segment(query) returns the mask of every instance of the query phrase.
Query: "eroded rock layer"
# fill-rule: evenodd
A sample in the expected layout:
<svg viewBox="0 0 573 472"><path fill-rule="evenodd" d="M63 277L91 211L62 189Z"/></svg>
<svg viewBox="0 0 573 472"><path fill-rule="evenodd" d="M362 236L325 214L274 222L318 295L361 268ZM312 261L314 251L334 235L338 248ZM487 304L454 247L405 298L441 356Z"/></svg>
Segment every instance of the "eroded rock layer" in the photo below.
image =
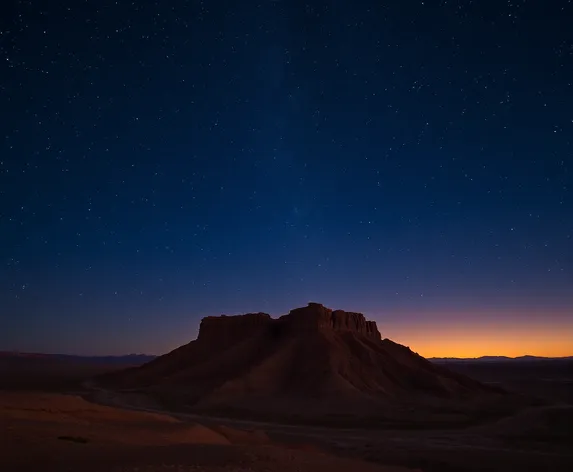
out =
<svg viewBox="0 0 573 472"><path fill-rule="evenodd" d="M202 319L200 326L198 339L227 344L241 338L247 337L257 333L262 329L279 329L293 333L314 332L324 330L344 331L353 332L380 340L381 336L374 321L367 321L363 314L329 309L318 303L309 303L308 306L291 310L288 314L276 319L265 313L254 313L232 316L210 316Z"/></svg>
<svg viewBox="0 0 573 472"><path fill-rule="evenodd" d="M316 302L304 307L295 309L277 319L261 312L235 316L209 316L201 321L198 338L140 367L110 374L101 380L110 386L148 391L169 402L198 412L219 415L241 414L248 417L269 418L290 418L293 414L303 417L353 417L359 414L362 418L416 411L412 407L434 408L436 402L470 402L501 393L495 389L431 363L408 348L381 337L375 322L369 321L360 313L332 310Z"/></svg>

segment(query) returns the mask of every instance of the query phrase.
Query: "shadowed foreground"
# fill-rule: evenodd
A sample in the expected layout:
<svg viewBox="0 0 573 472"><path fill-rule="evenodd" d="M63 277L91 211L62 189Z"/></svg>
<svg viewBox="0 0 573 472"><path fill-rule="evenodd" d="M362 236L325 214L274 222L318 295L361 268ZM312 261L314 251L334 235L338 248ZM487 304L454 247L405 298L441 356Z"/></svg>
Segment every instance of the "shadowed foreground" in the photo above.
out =
<svg viewBox="0 0 573 472"><path fill-rule="evenodd" d="M253 431L249 432L226 427L208 427L197 424L182 422L169 416L124 410L91 404L78 397L59 394L0 392L0 435L2 446L0 458L0 471L60 471L67 470L100 471L267 471L345 471L386 472L407 470L402 468L386 467L355 460L338 458L316 451L312 447L275 444L262 432Z"/></svg>

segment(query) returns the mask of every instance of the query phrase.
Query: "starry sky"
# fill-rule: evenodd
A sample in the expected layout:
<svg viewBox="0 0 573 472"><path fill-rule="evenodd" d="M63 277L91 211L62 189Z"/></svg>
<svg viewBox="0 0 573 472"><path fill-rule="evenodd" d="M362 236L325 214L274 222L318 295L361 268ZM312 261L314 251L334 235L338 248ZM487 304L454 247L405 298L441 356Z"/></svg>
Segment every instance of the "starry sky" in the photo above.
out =
<svg viewBox="0 0 573 472"><path fill-rule="evenodd" d="M363 312L378 323L381 333L427 356L520 355L573 355L573 37L571 0L300 1L296 0L193 1L55 0L49 2L7 1L0 8L0 349L85 354L162 353L195 338L201 316L264 311L277 316L313 300L334 308Z"/></svg>

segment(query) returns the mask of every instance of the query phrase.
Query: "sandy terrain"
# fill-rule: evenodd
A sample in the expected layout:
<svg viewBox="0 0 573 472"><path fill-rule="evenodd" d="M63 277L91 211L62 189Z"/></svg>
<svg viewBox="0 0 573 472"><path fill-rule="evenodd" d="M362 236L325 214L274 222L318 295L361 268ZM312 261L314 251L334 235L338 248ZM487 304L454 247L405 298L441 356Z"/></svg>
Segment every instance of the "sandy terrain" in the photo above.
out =
<svg viewBox="0 0 573 472"><path fill-rule="evenodd" d="M572 431L570 425L573 420L571 406L566 404L533 408L514 416L468 428L446 429L393 429L310 427L208 417L172 412L167 415L144 395L135 392L127 393L81 388L91 385L83 381L93 372L88 365L83 372L80 365L73 374L73 391L95 401L87 401L74 394L62 394L70 383L69 365L61 365L61 372L54 366L45 388L61 393L40 392L46 371L27 371L34 391L15 391L22 380L22 373L9 368L2 371L2 383L9 390L0 390L0 471L129 470L243 470L388 470L388 464L429 472L458 471L573 471ZM534 370L528 375L533 383L538 375L545 379L545 373ZM353 458L361 461L349 463L339 457ZM364 464L364 460L372 462L370 466Z"/></svg>
<svg viewBox="0 0 573 472"><path fill-rule="evenodd" d="M122 471L134 470L161 471L165 470L190 471L316 471L320 470L339 471L347 470L364 471L405 471L403 468L385 467L354 460L337 458L320 452L314 447L285 446L279 443L275 444L261 431L242 431L224 426L207 427L191 422L184 422L165 415L124 410L90 403L77 396L51 393L1 392L0 397L0 441L3 450L0 459L0 471L56 471L65 470Z"/></svg>
<svg viewBox="0 0 573 472"><path fill-rule="evenodd" d="M320 426L294 425L217 417L217 418L185 413L170 413L185 422L197 422L219 431L223 424L232 429L263 430L274 443L287 444L296 444L298 449L312 447L338 456L355 458L385 465L392 464L428 472L455 471L463 472L487 470L492 471L568 471L573 469L573 452L570 447L573 442L573 432L569 426L573 410L570 405L536 407L523 411L516 415L466 428L444 429L373 429L370 424L363 428L358 425L352 428L339 428ZM93 391L90 397L96 402L109 402L114 405L151 411L161 411L141 406L144 402L130 404L131 398L140 398L132 393L125 394L99 389Z"/></svg>

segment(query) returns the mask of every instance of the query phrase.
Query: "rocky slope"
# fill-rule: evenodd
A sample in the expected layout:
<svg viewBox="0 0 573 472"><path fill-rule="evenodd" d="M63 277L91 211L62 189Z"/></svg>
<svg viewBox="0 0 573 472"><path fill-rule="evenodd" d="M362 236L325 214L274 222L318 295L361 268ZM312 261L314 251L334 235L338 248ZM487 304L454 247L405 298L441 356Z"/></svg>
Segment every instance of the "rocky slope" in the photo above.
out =
<svg viewBox="0 0 573 472"><path fill-rule="evenodd" d="M318 416L367 416L376 413L388 418L412 410L412 405L430 410L447 401L450 406L456 405L451 415L457 415L460 405L500 396L501 392L428 361L408 348L381 337L375 322L367 321L362 314L329 309L319 304L311 303L275 320L263 312L236 316L205 317L202 321L197 339L140 367L112 374L101 379L104 384L130 389L143 389L175 403L199 411L220 414L255 413L273 417L287 415L299 417Z"/></svg>

